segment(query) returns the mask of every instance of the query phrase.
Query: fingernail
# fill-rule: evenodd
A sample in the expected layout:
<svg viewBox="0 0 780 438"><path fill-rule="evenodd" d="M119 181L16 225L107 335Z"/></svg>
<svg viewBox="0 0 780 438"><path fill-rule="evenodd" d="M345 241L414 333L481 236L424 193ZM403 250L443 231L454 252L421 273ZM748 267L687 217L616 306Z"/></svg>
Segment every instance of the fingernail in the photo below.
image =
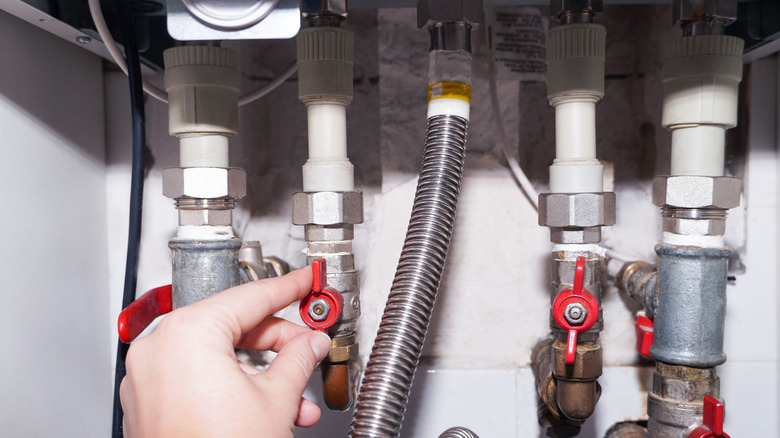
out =
<svg viewBox="0 0 780 438"><path fill-rule="evenodd" d="M322 361L328 354L330 349L331 343L331 339L326 333L318 331L316 336L310 336L310 344L317 358L317 361Z"/></svg>

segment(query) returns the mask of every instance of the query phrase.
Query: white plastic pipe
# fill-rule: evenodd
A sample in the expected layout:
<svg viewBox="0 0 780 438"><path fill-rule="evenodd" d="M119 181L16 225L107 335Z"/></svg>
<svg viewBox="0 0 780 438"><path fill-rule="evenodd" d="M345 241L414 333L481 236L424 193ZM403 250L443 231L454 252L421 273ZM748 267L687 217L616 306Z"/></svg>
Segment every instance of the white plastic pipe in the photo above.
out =
<svg viewBox="0 0 780 438"><path fill-rule="evenodd" d="M573 97L555 104L556 142L556 159L596 159L596 120L595 99Z"/></svg>
<svg viewBox="0 0 780 438"><path fill-rule="evenodd" d="M309 159L328 159L347 158L346 110L346 105L334 103L312 103L307 105Z"/></svg>
<svg viewBox="0 0 780 438"><path fill-rule="evenodd" d="M700 125L672 130L671 165L671 175L680 175L723 176L724 170L725 144L725 126Z"/></svg>
<svg viewBox="0 0 780 438"><path fill-rule="evenodd" d="M307 104L308 132L309 158L303 167L303 188L304 192L329 191L354 191L354 168L347 156L346 113L346 106L342 103L318 102Z"/></svg>
<svg viewBox="0 0 780 438"><path fill-rule="evenodd" d="M202 135L186 136L180 137L180 167L229 167L228 162L229 150L228 139L225 135Z"/></svg>
<svg viewBox="0 0 780 438"><path fill-rule="evenodd" d="M591 96L563 96L552 102L555 108L556 134L556 158L550 168L550 193L568 193L603 192L603 167L596 157L596 130L595 105L598 98Z"/></svg>

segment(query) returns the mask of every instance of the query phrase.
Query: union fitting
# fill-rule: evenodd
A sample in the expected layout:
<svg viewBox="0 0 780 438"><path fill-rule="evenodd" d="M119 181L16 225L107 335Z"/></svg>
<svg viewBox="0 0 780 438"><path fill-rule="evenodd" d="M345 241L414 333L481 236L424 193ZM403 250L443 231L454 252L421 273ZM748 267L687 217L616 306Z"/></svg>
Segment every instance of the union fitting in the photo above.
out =
<svg viewBox="0 0 780 438"><path fill-rule="evenodd" d="M662 207L663 223L663 231L682 235L705 236L719 236L725 234L725 221L728 209L734 208L739 205L742 186L741 180L729 177L699 176L678 175L656 177L653 182L653 203L657 206Z"/></svg>
<svg viewBox="0 0 780 438"><path fill-rule="evenodd" d="M358 191L338 192L323 192L300 192L293 194L292 200L293 208L292 221L294 225L319 225L326 226L340 224L359 224L363 222L363 205L362 192Z"/></svg>
<svg viewBox="0 0 780 438"><path fill-rule="evenodd" d="M601 231L600 227L614 225L616 221L615 194L611 192L602 192L600 193L545 193L539 195L538 224L550 228L552 242L564 244L597 243L601 241Z"/></svg>
<svg viewBox="0 0 780 438"><path fill-rule="evenodd" d="M179 212L179 225L193 225L228 226L232 224L232 211L235 206L235 200L243 198L246 194L246 175L244 169L234 168L196 167L177 167L163 169L162 173L163 185L163 195L176 200L176 207Z"/></svg>

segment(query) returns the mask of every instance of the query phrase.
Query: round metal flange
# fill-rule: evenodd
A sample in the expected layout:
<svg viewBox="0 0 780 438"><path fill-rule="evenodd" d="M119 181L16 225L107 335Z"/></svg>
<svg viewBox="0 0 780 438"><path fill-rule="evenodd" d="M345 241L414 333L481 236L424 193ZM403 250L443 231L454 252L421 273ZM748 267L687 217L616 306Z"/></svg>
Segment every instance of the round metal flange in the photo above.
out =
<svg viewBox="0 0 780 438"><path fill-rule="evenodd" d="M279 0L181 0L189 12L206 24L219 29L230 30L244 29L253 26L265 18L276 6Z"/></svg>

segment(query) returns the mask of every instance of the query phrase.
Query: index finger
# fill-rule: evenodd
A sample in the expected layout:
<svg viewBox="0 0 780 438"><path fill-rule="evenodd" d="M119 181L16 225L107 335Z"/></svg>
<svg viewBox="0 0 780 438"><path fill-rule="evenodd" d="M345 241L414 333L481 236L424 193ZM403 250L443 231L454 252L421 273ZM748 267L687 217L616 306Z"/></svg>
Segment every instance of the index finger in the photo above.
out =
<svg viewBox="0 0 780 438"><path fill-rule="evenodd" d="M218 317L223 317L232 333L234 345L240 341L242 335L258 325L268 316L301 299L312 290L312 271L310 267L305 267L281 276L252 282L223 291L207 299L188 306L190 311L197 312L207 312ZM204 319L210 318L204 315Z"/></svg>

